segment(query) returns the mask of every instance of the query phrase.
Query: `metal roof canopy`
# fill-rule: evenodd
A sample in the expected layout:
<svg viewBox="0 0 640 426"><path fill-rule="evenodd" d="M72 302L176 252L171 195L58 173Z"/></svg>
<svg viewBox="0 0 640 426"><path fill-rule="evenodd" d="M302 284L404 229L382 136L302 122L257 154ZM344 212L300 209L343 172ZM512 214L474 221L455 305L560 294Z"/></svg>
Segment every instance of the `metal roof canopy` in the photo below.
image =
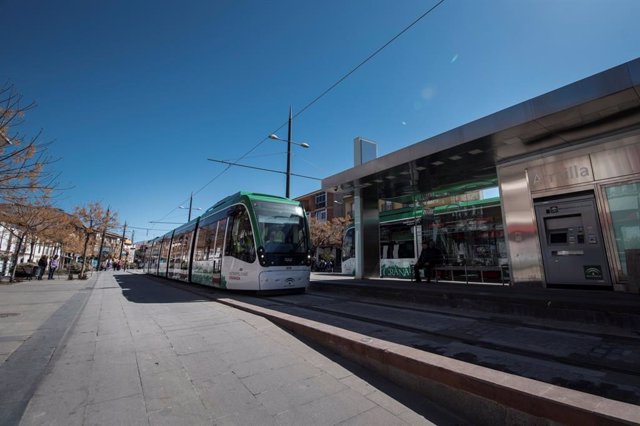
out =
<svg viewBox="0 0 640 426"><path fill-rule="evenodd" d="M428 194L449 185L496 177L496 165L530 155L541 154L601 135L640 125L640 58L631 61L477 120L326 178L322 180L322 189L330 192L353 193L354 189L371 187L377 191L378 198L410 202L416 194Z"/></svg>

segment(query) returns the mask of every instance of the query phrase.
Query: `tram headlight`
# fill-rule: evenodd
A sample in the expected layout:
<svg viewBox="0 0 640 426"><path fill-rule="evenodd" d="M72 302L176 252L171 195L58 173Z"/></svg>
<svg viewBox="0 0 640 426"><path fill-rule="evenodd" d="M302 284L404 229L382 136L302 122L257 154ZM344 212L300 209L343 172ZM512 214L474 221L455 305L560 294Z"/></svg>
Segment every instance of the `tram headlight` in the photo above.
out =
<svg viewBox="0 0 640 426"><path fill-rule="evenodd" d="M257 250L259 262L261 266L267 266L267 263L265 251L263 247L261 245Z"/></svg>

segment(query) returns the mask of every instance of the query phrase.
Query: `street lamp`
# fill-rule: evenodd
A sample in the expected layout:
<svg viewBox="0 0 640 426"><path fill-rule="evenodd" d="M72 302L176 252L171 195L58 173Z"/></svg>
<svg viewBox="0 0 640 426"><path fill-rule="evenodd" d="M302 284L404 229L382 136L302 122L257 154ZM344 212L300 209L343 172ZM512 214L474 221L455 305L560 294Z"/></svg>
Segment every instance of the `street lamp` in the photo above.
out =
<svg viewBox="0 0 640 426"><path fill-rule="evenodd" d="M288 136L286 140L280 138L275 134L270 134L269 137L270 139L275 140L282 141L287 143L287 155L286 178L286 198L290 198L290 179L291 173L290 168L291 144L297 145L303 148L308 148L311 146L306 143L298 143L291 140L292 130L292 111L291 106L289 111L288 126Z"/></svg>
<svg viewBox="0 0 640 426"><path fill-rule="evenodd" d="M189 210L188 217L188 222L190 222L191 218L191 214L192 210L200 210L202 209L198 207L194 208L192 206L192 198L193 194L191 192L190 196L189 205L188 207L182 206L177 207L180 209L187 209Z"/></svg>

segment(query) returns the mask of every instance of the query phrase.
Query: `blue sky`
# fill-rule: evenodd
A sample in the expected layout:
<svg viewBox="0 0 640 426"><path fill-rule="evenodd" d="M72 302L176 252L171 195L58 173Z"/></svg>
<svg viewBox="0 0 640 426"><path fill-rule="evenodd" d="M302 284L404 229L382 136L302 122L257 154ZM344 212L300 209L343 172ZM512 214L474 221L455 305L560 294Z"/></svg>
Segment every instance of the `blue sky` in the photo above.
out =
<svg viewBox="0 0 640 426"><path fill-rule="evenodd" d="M68 1L0 0L0 35L3 41L0 81L13 83L26 100L37 104L20 131L33 134L43 128L43 140L52 140L51 154L60 159L53 168L61 174L61 186L71 188L62 193L58 204L67 210L97 200L119 212L120 221L139 228L155 227L155 231L136 230L135 240L153 237L174 226L148 223L152 221L186 221L187 211L175 207L188 204L189 193L194 192L194 206L205 209L226 195L242 190L284 195L285 176L235 167L215 178L225 167L206 159L236 160L259 144L241 163L281 170L285 168L286 144L262 139L286 123L289 105L295 113L437 2L416 0L236 1ZM640 0L448 0L297 118L293 125L293 140L310 143L311 149L293 148L292 172L322 178L353 166L353 137L361 136L378 142L378 155L383 155L640 56ZM319 181L293 177L291 195L295 197L319 189ZM276 133L286 138L286 125Z"/></svg>

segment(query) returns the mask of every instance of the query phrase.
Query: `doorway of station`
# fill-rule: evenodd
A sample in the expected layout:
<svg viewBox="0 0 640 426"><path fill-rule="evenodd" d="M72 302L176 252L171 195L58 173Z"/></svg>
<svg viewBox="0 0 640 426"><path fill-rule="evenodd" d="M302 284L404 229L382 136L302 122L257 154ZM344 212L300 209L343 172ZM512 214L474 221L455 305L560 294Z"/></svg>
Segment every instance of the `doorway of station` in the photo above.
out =
<svg viewBox="0 0 640 426"><path fill-rule="evenodd" d="M535 210L542 255L545 277L548 286L576 287L585 288L612 288L612 283L606 253L602 231L598 218L596 203L593 192L586 192L547 199L534 201Z"/></svg>

